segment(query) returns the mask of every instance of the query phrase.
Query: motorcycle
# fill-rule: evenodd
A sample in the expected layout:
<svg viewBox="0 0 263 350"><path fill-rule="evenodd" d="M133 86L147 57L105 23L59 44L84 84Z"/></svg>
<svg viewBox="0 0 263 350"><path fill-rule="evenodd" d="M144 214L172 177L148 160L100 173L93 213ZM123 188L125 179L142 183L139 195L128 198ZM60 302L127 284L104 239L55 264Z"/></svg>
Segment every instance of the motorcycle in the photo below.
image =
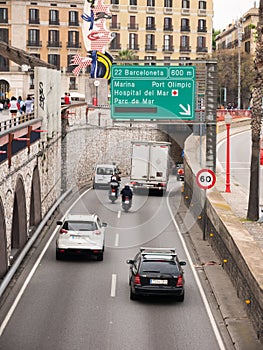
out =
<svg viewBox="0 0 263 350"><path fill-rule="evenodd" d="M132 201L127 195L122 202L122 207L125 212L129 212L127 211L131 208L132 202Z"/></svg>
<svg viewBox="0 0 263 350"><path fill-rule="evenodd" d="M109 198L113 204L118 198L118 186L111 186L109 192Z"/></svg>

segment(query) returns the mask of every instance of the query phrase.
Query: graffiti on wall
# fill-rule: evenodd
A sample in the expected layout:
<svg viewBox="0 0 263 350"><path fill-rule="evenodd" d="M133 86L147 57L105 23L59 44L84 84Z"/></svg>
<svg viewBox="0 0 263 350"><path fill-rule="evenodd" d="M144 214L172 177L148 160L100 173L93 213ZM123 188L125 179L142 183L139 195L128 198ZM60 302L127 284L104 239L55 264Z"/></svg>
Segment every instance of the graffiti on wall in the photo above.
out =
<svg viewBox="0 0 263 350"><path fill-rule="evenodd" d="M111 55L105 49L112 39L111 35L106 26L106 21L112 18L109 11L109 6L104 4L104 0L85 0L84 5L84 11L81 17L83 21L82 24L82 34L84 43L87 53L87 57L82 57L78 54L73 57L71 65L77 65L72 72L77 76L83 68L90 66L90 72L91 78L103 78L110 79L110 69L113 59Z"/></svg>

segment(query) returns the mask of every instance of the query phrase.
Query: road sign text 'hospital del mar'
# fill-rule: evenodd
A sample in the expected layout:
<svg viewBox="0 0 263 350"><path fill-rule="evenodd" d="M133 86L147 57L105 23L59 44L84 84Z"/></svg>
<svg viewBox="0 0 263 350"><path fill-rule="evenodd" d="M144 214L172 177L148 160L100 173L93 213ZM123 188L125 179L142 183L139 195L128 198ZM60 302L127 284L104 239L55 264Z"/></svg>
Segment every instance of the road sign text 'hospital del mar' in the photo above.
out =
<svg viewBox="0 0 263 350"><path fill-rule="evenodd" d="M111 115L112 119L163 119L186 120L193 120L195 116L195 77L196 75L194 66L113 66L111 74Z"/></svg>

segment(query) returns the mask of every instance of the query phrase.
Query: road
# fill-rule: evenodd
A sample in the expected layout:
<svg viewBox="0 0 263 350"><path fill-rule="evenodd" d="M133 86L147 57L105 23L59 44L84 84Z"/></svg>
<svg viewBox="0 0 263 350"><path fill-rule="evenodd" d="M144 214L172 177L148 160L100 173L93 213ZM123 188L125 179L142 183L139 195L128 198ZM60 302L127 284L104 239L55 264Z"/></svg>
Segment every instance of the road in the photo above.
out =
<svg viewBox="0 0 263 350"><path fill-rule="evenodd" d="M169 183L174 188L171 197L148 197L135 195L131 211L127 213L121 211L119 201L114 204L110 203L107 197L107 191L99 190L90 190L84 194L70 211L74 213L96 212L108 225L106 235L106 245L103 262L77 260L55 261L55 237L58 233L54 231L54 236L43 257L36 265L36 270L17 303L1 327L0 349L11 350L52 349L56 350L91 349L98 350L141 349L211 350L224 349L212 316L203 292L199 290L199 286L189 253L185 250L178 227L171 218L169 202L180 202L180 183L175 180ZM142 245L158 247L176 247L180 259L188 262L185 268L186 288L185 302L180 303L170 299L145 299L137 301L129 301L128 266L125 260L133 257Z"/></svg>
<svg viewBox="0 0 263 350"><path fill-rule="evenodd" d="M239 185L245 193L249 193L250 170L251 152L251 131L247 131L231 136L230 143L230 168L231 182L231 186ZM218 145L218 151L217 155L218 159L221 164L223 169L225 169L226 151L226 140L222 140ZM263 186L259 186L259 202L261 208L263 208ZM259 185L262 183L263 175L263 166L260 166L260 178Z"/></svg>

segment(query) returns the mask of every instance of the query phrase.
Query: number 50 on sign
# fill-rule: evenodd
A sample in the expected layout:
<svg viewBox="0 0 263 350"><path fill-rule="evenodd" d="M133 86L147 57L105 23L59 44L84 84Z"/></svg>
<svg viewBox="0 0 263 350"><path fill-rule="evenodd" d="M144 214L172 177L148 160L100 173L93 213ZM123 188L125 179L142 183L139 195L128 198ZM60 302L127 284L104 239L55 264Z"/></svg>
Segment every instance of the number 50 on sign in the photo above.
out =
<svg viewBox="0 0 263 350"><path fill-rule="evenodd" d="M208 169L202 169L197 173L196 177L196 181L198 186L202 189L209 189L214 186L214 185L216 181L216 176L214 172L212 170Z"/></svg>

